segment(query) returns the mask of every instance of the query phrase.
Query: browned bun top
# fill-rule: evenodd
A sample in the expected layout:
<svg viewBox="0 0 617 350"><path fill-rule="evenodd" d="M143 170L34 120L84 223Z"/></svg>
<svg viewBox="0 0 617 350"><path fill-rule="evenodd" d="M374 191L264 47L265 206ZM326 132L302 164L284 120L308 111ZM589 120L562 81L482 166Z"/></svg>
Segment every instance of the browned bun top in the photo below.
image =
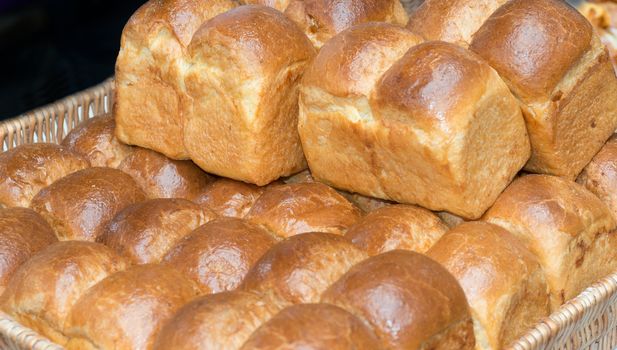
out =
<svg viewBox="0 0 617 350"><path fill-rule="evenodd" d="M579 176L577 182L583 185L589 190L600 198L611 210L614 218L617 218L617 136L613 135L596 155Z"/></svg>
<svg viewBox="0 0 617 350"><path fill-rule="evenodd" d="M195 202L200 204L213 211L220 216L242 218L246 215L263 192L265 188L225 178L221 178L207 186L201 194L195 198Z"/></svg>
<svg viewBox="0 0 617 350"><path fill-rule="evenodd" d="M250 221L263 227L280 237L287 237L308 232L328 232L338 234L342 234L361 217L360 210L333 189L321 183L304 183L302 184L288 184L269 187L256 202L246 217Z"/></svg>
<svg viewBox="0 0 617 350"><path fill-rule="evenodd" d="M498 71L518 97L529 101L541 100L549 97L553 90L575 63L590 49L593 32L591 25L580 13L561 0L511 0L498 9L485 23L474 36L470 48L488 61L490 65Z"/></svg>
<svg viewBox="0 0 617 350"><path fill-rule="evenodd" d="M378 337L386 348L407 349L439 348L438 345L443 341L453 349L472 349L474 344L473 331L467 302L463 291L453 276L444 268L436 262L418 253L396 250L370 258L356 265L325 292L321 301L340 306L370 324Z"/></svg>
<svg viewBox="0 0 617 350"><path fill-rule="evenodd" d="M64 177L41 191L32 201L31 207L43 216L53 228L60 240L87 240L94 241L103 231L106 225L120 210L129 205L145 200L145 195L130 176L119 170L108 168L88 168Z"/></svg>
<svg viewBox="0 0 617 350"><path fill-rule="evenodd" d="M283 310L255 331L240 350L277 350L300 349L346 350L350 349L361 350L377 350L382 348L373 331L360 320L346 311L333 305L325 304L303 304L291 306Z"/></svg>
<svg viewBox="0 0 617 350"><path fill-rule="evenodd" d="M154 151L143 148L138 148L120 164L119 169L132 176L137 183L148 196L150 198L181 198L192 200L196 198L205 189L207 185L213 182L214 178L196 166L193 162L185 160L174 160Z"/></svg>
<svg viewBox="0 0 617 350"><path fill-rule="evenodd" d="M101 280L113 273L125 269L127 265L125 259L100 243L71 241L69 242L59 242L46 247L21 266L10 281L0 300L1 309L25 326L33 329L54 341L62 344L64 340L63 330L65 321L72 307L83 293Z"/></svg>
<svg viewBox="0 0 617 350"><path fill-rule="evenodd" d="M89 162L82 156L59 145L46 143L25 144L0 154L0 205L11 207L15 206L28 207L32 199L40 190L67 175L90 166Z"/></svg>
<svg viewBox="0 0 617 350"><path fill-rule="evenodd" d="M142 264L160 262L164 255L178 242L184 237L200 226L213 219L215 214L190 201L182 199L154 199L134 204L125 208L116 215L102 232L97 241L105 244L120 254L129 258L133 264Z"/></svg>
<svg viewBox="0 0 617 350"><path fill-rule="evenodd" d="M333 95L344 97L348 95L369 95L374 85L385 71L411 47L422 42L421 38L407 30L395 25L384 23L367 23L347 29L330 40L324 45L304 75L302 84L306 86L314 86L320 88ZM369 62L372 64L366 64L362 62Z"/></svg>
<svg viewBox="0 0 617 350"><path fill-rule="evenodd" d="M86 157L92 166L117 168L120 164L132 151L131 147L120 142L115 135L115 121L112 115L108 114L103 116L94 117L85 121L72 130L62 141L62 145L67 148Z"/></svg>
<svg viewBox="0 0 617 350"><path fill-rule="evenodd" d="M365 251L371 256L398 249L409 250L425 253L449 228L433 213L423 208L409 205L390 205L373 211L369 213L353 226L349 230L345 235L351 242Z"/></svg>
<svg viewBox="0 0 617 350"><path fill-rule="evenodd" d="M266 231L246 221L235 218L218 218L202 226L187 236L168 252L163 260L200 284L204 290L209 290L213 293L233 290L238 287L249 270L263 254L275 244L276 240Z"/></svg>
<svg viewBox="0 0 617 350"><path fill-rule="evenodd" d="M241 0L239 1L243 4L247 4L262 5L271 7L276 9L282 12L285 10L292 0Z"/></svg>
<svg viewBox="0 0 617 350"><path fill-rule="evenodd" d="M236 291L203 296L184 306L163 328L159 333L152 349L157 350L180 349L202 349L206 343L209 349L238 349L259 326L284 308L287 304L270 295L260 295L246 292Z"/></svg>
<svg viewBox="0 0 617 350"><path fill-rule="evenodd" d="M147 264L133 267L111 275L87 291L74 306L66 322L65 331L69 338L68 349L151 349L154 338L165 322L170 319L178 309L199 295L199 290L193 282L169 266L157 264Z"/></svg>
<svg viewBox="0 0 617 350"><path fill-rule="evenodd" d="M2 293L16 269L38 251L57 241L54 231L42 217L31 209L21 208L8 208L0 210L0 294Z"/></svg>

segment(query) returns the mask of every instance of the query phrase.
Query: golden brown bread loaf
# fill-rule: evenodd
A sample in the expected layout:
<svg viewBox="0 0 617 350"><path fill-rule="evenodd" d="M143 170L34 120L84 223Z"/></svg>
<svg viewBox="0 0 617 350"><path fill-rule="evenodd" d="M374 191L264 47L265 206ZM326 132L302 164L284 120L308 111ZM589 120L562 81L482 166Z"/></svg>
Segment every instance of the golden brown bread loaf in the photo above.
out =
<svg viewBox="0 0 617 350"><path fill-rule="evenodd" d="M306 66L316 53L308 39L295 24L278 11L264 6L249 5L236 8L209 20L195 34L188 48L187 67L184 74L187 93L195 101L185 108L184 143L191 158L203 169L211 173L259 185L265 185L283 176L288 176L307 167L296 130L298 109L298 82Z"/></svg>
<svg viewBox="0 0 617 350"><path fill-rule="evenodd" d="M102 233L106 225L120 210L129 205L145 200L145 195L130 176L119 170L108 168L88 168L64 177L41 191L33 198L31 207L45 218L52 227L60 240L86 240L93 241Z"/></svg>
<svg viewBox="0 0 617 350"><path fill-rule="evenodd" d="M34 330L58 344L64 345L67 339L64 333L64 323L71 309L83 293L91 287L109 275L125 269L127 265L125 259L100 243L71 241L55 243L42 250L19 268L14 276L10 281L4 293L0 298L0 304L2 311L15 319L23 325Z"/></svg>
<svg viewBox="0 0 617 350"><path fill-rule="evenodd" d="M298 25L317 48L322 47L325 42L340 32L355 25L368 22L386 22L401 26L407 24L408 18L406 11L399 0L279 0L244 0L243 3L265 5L273 7L282 12Z"/></svg>
<svg viewBox="0 0 617 350"><path fill-rule="evenodd" d="M118 138L125 143L137 145L155 150L175 159L187 159L188 154L183 144L183 127L181 105L181 99L187 98L183 91L183 80L181 73L184 68L184 55L193 35L202 24L211 17L235 7L234 0L211 0L205 1L183 0L150 0L133 15L123 30L120 50L116 64L114 113L116 118Z"/></svg>
<svg viewBox="0 0 617 350"><path fill-rule="evenodd" d="M57 241L54 231L42 217L31 209L23 208L6 208L0 210L0 294L4 291L10 279L19 267L40 250Z"/></svg>
<svg viewBox="0 0 617 350"><path fill-rule="evenodd" d="M102 349L151 349L156 335L166 321L170 319L178 309L200 294L196 284L171 267L158 264L135 266L123 271L112 274L84 293L72 309L65 326L66 335L69 339L66 345L67 350Z"/></svg>
<svg viewBox="0 0 617 350"><path fill-rule="evenodd" d="M286 303L270 295L260 295L247 292L237 291L233 292L227 292L201 297L186 305L167 323L159 334L153 348L155 350L180 349L202 349L206 343L208 350L219 350L238 349L259 326L285 307Z"/></svg>
<svg viewBox="0 0 617 350"><path fill-rule="evenodd" d="M337 35L324 46L305 74L301 87L299 129L307 161L315 178L338 188L365 195L419 205L435 211L445 210L470 219L480 217L526 162L529 156L529 142L519 104L497 73L475 54L455 45L442 42L422 43L419 37L400 27L382 23L371 23L354 27Z"/></svg>
<svg viewBox="0 0 617 350"><path fill-rule="evenodd" d="M555 310L566 301L576 296L587 286L617 269L617 260L614 255L617 250L617 236L614 232L617 226L608 207L599 199L579 184L562 178L546 175L528 175L516 179L504 192L484 217L486 221L501 226L521 239L538 259L545 272L551 295L551 309Z"/></svg>
<svg viewBox="0 0 617 350"><path fill-rule="evenodd" d="M326 232L338 234L344 234L348 228L360 219L360 210L331 188L321 183L306 183L302 184L288 184L270 187L259 197L246 217L250 221L263 227L274 234L282 238L308 232Z"/></svg>
<svg viewBox="0 0 617 350"><path fill-rule="evenodd" d="M198 227L215 218L214 214L189 201L182 199L153 199L128 206L121 211L110 221L97 239L97 241L106 245L113 249L119 254L125 256L134 264L158 263L173 246Z"/></svg>
<svg viewBox="0 0 617 350"><path fill-rule="evenodd" d="M276 241L274 237L262 229L244 220L233 218L220 218L209 222L194 231L169 250L163 261L180 271L201 285L202 289L215 293L234 290L238 287L250 269L266 251L272 247Z"/></svg>
<svg viewBox="0 0 617 350"><path fill-rule="evenodd" d="M613 214L613 218L617 219L617 136L613 135L600 151L585 168L576 181L584 186L590 191L600 198L609 208Z"/></svg>
<svg viewBox="0 0 617 350"><path fill-rule="evenodd" d="M12 207L16 206L29 207L32 199L40 190L65 176L82 169L89 167L89 163L84 157L61 146L54 144L41 143L37 144L25 144L0 154L0 206Z"/></svg>
<svg viewBox="0 0 617 350"><path fill-rule="evenodd" d="M183 198L189 200L194 200L198 195L202 193L207 186L214 181L214 178L203 171L190 161L178 160L172 160L159 153L143 148L137 148L134 152L123 161L119 167L119 169L132 176L149 198Z"/></svg>
<svg viewBox="0 0 617 350"><path fill-rule="evenodd" d="M448 231L448 227L434 214L427 210L419 207L406 205L392 205L373 210L348 230L344 237L372 256L398 249L409 250L424 253L444 234Z"/></svg>
<svg viewBox="0 0 617 350"><path fill-rule="evenodd" d="M454 277L445 268L423 255L413 252L396 250L370 258L356 265L328 289L322 296L322 302L334 304L350 312L371 326L385 348L392 349L474 349L473 325L464 293Z"/></svg>
<svg viewBox="0 0 617 350"><path fill-rule="evenodd" d="M221 178L207 186L201 194L195 198L195 202L213 211L220 216L242 218L246 216L254 204L261 195L265 188L225 178Z"/></svg>
<svg viewBox="0 0 617 350"><path fill-rule="evenodd" d="M108 167L117 168L120 164L132 151L131 147L120 142L115 135L115 122L114 117L110 114L106 114L88 119L77 126L63 139L62 145L67 148L86 157L92 166L99 167Z"/></svg>
<svg viewBox="0 0 617 350"><path fill-rule="evenodd" d="M263 255L249 271L241 285L241 289L260 292L272 292L291 303L317 303L322 293L353 266L367 258L367 254L340 236L329 233L306 233L291 237L278 243Z"/></svg>
<svg viewBox="0 0 617 350"><path fill-rule="evenodd" d="M444 266L457 280L465 292L474 320L476 345L476 349L504 349L542 318L549 314L549 294L544 273L535 256L516 238L501 227L483 222L471 222L461 224L446 234L428 251L428 255Z"/></svg>
<svg viewBox="0 0 617 350"><path fill-rule="evenodd" d="M290 306L280 312L256 330L242 346L240 350L286 350L291 349L366 350L381 350L380 344L373 332L355 316L336 306L327 304L304 304Z"/></svg>

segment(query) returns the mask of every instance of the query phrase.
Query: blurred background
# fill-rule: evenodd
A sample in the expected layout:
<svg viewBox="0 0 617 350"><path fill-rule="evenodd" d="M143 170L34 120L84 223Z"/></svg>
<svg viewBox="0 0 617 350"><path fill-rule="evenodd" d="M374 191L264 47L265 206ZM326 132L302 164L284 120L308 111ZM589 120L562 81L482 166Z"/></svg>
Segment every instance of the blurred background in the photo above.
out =
<svg viewBox="0 0 617 350"><path fill-rule="evenodd" d="M0 119L6 119L92 86L113 75L115 59L118 51L121 31L131 14L146 0L0 0ZM574 4L578 0L568 0Z"/></svg>

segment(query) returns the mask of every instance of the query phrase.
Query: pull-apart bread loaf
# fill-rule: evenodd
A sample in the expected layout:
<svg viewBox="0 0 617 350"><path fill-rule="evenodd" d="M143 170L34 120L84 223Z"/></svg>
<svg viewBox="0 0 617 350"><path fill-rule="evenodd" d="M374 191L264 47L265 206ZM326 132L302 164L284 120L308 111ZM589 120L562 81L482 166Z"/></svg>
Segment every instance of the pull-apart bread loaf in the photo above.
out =
<svg viewBox="0 0 617 350"><path fill-rule="evenodd" d="M184 110L184 143L192 160L207 172L259 185L265 185L280 177L290 175L304 169L306 165L297 131L298 100L298 85L305 68L316 52L309 40L298 27L281 13L269 7L254 5L248 5L233 9L206 22L195 34L188 48L187 67L183 73L186 89L192 101Z"/></svg>
<svg viewBox="0 0 617 350"><path fill-rule="evenodd" d="M42 189L65 176L90 166L88 160L79 154L59 145L47 143L21 145L0 154L0 206L10 207L19 206L28 208L33 197Z"/></svg>
<svg viewBox="0 0 617 350"><path fill-rule="evenodd" d="M545 273L550 292L552 310L556 310L564 302L576 296L586 287L617 269L617 235L614 231L617 226L609 208L598 198L579 184L562 178L546 175L527 175L517 179L508 187L485 216L484 220L502 227L518 237L538 259Z"/></svg>
<svg viewBox="0 0 617 350"><path fill-rule="evenodd" d="M184 55L193 35L204 22L216 15L235 7L233 0L210 0L206 1L184 0L150 0L133 15L125 27L122 35L120 52L116 63L114 112L117 125L117 135L122 142L152 149L176 159L189 158L183 143L183 126L181 108L181 100L187 96L182 92L183 80L181 73L184 68Z"/></svg>
<svg viewBox="0 0 617 350"><path fill-rule="evenodd" d="M299 130L308 163L316 179L348 191L410 204L417 204L432 210L444 210L469 218L480 218L530 157L529 143L519 103L495 71L477 55L456 45L442 42L422 43L419 37L400 27L382 23L371 23L354 27L339 34L324 46L304 76L301 88Z"/></svg>
<svg viewBox="0 0 617 350"><path fill-rule="evenodd" d="M549 314L549 293L544 273L537 259L515 236L498 226L483 222L462 223L442 237L428 252L428 256L440 263L455 277L463 289L469 303L474 321L476 350L504 349L542 318Z"/></svg>
<svg viewBox="0 0 617 350"><path fill-rule="evenodd" d="M617 219L617 136L612 136L601 150L585 168L576 181L583 185L602 200L609 208L613 214L613 218Z"/></svg>
<svg viewBox="0 0 617 350"><path fill-rule="evenodd" d="M411 16L408 28L430 40L443 40L468 45L470 49L486 60L501 76L521 103L532 147L532 156L525 168L532 172L545 173L574 179L599 150L617 126L617 81L606 49L583 16L562 0L454 0L428 0Z"/></svg>

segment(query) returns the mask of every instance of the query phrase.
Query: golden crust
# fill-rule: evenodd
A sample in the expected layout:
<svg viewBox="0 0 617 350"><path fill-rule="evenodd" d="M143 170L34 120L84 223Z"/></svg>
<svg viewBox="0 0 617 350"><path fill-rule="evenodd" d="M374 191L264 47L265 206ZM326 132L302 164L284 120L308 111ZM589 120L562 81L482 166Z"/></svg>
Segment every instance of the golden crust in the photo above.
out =
<svg viewBox="0 0 617 350"><path fill-rule="evenodd" d="M578 177L577 182L585 187L597 196L608 206L612 213L614 218L617 219L617 136L612 136L600 151L586 167Z"/></svg>
<svg viewBox="0 0 617 350"><path fill-rule="evenodd" d="M220 216L242 218L246 216L254 204L264 191L266 187L261 187L225 178L222 178L207 186L204 190L195 200L195 202L213 211Z"/></svg>

